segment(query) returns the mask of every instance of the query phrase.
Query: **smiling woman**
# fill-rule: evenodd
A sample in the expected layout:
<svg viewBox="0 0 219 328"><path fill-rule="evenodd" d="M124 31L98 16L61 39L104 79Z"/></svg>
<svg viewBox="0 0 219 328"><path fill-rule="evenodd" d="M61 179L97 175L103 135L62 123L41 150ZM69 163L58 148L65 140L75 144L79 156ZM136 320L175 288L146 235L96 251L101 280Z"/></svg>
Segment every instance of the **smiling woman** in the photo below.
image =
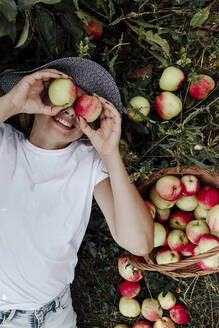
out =
<svg viewBox="0 0 219 328"><path fill-rule="evenodd" d="M143 256L150 252L153 246L153 220L146 205L134 185L130 184L128 174L122 161L119 150L119 143L121 132L121 101L117 86L109 73L96 63L78 58L65 58L48 64L31 72L8 72L0 78L0 85L5 92L4 96L0 97L0 156L1 163L0 178L0 292L0 323L10 328L23 327L34 328L42 325L46 328L77 328L76 315L73 309L70 290L70 285L73 281L78 251L84 236L89 220L94 196L107 222L112 235L119 245L136 255ZM78 96L86 92L95 96L103 107L98 129L93 129L83 117L78 118L75 113L74 103L66 108L62 106L55 106L43 100L51 80L72 78L79 89ZM31 115L29 130L27 136L5 121L15 115L20 115L22 124ZM85 145L80 141L84 134L90 140L90 146Z"/></svg>

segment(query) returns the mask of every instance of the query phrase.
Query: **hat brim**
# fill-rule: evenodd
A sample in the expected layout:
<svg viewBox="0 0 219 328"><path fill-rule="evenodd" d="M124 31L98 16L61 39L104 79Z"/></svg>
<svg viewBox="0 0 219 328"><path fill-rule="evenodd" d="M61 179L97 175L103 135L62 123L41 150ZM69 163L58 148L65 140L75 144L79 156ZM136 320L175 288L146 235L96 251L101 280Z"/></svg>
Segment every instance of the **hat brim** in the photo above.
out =
<svg viewBox="0 0 219 328"><path fill-rule="evenodd" d="M3 74L0 78L0 86L5 93L9 92L25 75L30 74L36 71L47 68L53 68L58 70L72 77L75 84L90 94L95 93L103 97L112 103L116 107L118 111L122 114L122 104L119 90L114 79L108 71L94 61L78 57L68 57L55 60L32 70L27 71L15 72L7 72Z"/></svg>

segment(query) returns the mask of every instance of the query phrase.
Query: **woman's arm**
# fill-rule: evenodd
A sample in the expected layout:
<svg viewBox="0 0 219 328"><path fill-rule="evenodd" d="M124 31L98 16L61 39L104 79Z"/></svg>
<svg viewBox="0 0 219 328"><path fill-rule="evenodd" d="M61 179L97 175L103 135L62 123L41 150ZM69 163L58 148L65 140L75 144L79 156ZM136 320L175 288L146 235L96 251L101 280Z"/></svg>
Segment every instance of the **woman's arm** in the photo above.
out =
<svg viewBox="0 0 219 328"><path fill-rule="evenodd" d="M132 253L136 255L144 256L152 250L154 241L154 234L153 230L154 224L150 213L142 198L134 185L130 183L128 174L121 158L119 150L119 144L121 129L121 120L120 115L114 106L100 97L104 109L101 115L101 125L100 129L96 131L92 130L84 120L80 119L82 131L88 136L102 159L109 173L109 179L106 179L96 185L94 192L94 196L106 219L113 237L118 244Z"/></svg>

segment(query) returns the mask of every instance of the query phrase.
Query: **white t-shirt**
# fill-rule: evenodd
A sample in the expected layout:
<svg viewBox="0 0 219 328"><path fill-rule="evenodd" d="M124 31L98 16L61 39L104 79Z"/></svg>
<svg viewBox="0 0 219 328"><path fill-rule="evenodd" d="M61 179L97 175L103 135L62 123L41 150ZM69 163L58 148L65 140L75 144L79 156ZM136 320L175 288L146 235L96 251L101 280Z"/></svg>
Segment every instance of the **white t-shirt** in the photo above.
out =
<svg viewBox="0 0 219 328"><path fill-rule="evenodd" d="M64 149L52 150L46 150L35 146L28 141L22 133L4 122L0 127L0 311L11 309L35 310L53 299L63 290L65 286L73 281L75 268L77 261L77 253L85 233L90 217L94 186L102 180L108 177L105 167L92 146L87 146L77 141L72 143Z"/></svg>

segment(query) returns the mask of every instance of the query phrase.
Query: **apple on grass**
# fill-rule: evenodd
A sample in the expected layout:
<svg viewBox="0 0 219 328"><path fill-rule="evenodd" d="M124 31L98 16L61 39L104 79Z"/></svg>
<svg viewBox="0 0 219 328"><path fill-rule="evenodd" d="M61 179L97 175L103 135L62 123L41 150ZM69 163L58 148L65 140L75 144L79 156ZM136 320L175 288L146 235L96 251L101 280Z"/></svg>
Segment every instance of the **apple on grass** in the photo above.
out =
<svg viewBox="0 0 219 328"><path fill-rule="evenodd" d="M189 92L192 97L198 100L200 100L206 97L210 91L214 89L215 85L215 83L213 79L210 76L206 75L199 75L195 77L197 81L193 83L190 83L189 88Z"/></svg>
<svg viewBox="0 0 219 328"><path fill-rule="evenodd" d="M150 111L150 104L148 100L144 97L140 96L136 96L132 98L131 98L128 103L127 108L128 113L128 117L132 120L136 122L143 122L148 115Z"/></svg>
<svg viewBox="0 0 219 328"><path fill-rule="evenodd" d="M179 229L175 229L171 231L170 231L168 235L167 241L168 245L169 246L171 250L176 251L181 251L189 242L188 238L187 237L185 232Z"/></svg>
<svg viewBox="0 0 219 328"><path fill-rule="evenodd" d="M166 209L171 208L175 205L175 201L168 201L161 198L156 190L155 186L153 186L150 191L149 194L149 196L151 200L155 206L161 209Z"/></svg>
<svg viewBox="0 0 219 328"><path fill-rule="evenodd" d="M92 37L95 39L97 39L101 37L102 36L103 28L102 24L98 22L95 20L89 19L91 20L89 20L87 25L84 25L84 28L88 35L94 36Z"/></svg>
<svg viewBox="0 0 219 328"><path fill-rule="evenodd" d="M137 321L133 326L132 328L152 328L151 324L149 322L141 320L142 321Z"/></svg>
<svg viewBox="0 0 219 328"><path fill-rule="evenodd" d="M183 185L182 188L182 194L187 196L191 196L197 194L200 188L200 183L198 178L194 175L184 175L181 179Z"/></svg>
<svg viewBox="0 0 219 328"><path fill-rule="evenodd" d="M194 244L190 242L181 250L181 254L184 256L192 256L195 245L196 244Z"/></svg>
<svg viewBox="0 0 219 328"><path fill-rule="evenodd" d="M193 212L189 212L183 211L179 209L174 209L170 215L169 224L171 228L176 229L185 230L186 225L192 220L193 220Z"/></svg>
<svg viewBox="0 0 219 328"><path fill-rule="evenodd" d="M143 276L142 274L142 270L139 269L134 266L130 263L127 255L124 255L118 259L118 269L120 276L129 281L135 282L140 280ZM142 258L138 256L134 256L135 260L140 263L144 261L143 260Z"/></svg>
<svg viewBox="0 0 219 328"><path fill-rule="evenodd" d="M182 193L182 184L181 180L177 177L172 175L167 175L158 179L155 185L156 190L161 198L168 201L175 201L179 198Z"/></svg>
<svg viewBox="0 0 219 328"><path fill-rule="evenodd" d="M166 238L166 231L164 227L161 223L155 222L154 223L154 247L158 247L164 245Z"/></svg>
<svg viewBox="0 0 219 328"><path fill-rule="evenodd" d="M207 210L211 209L213 207L218 204L219 204L219 190L214 187L210 185L204 185L200 190L197 196L197 200L199 205L200 206Z"/></svg>
<svg viewBox="0 0 219 328"><path fill-rule="evenodd" d="M156 212L156 208L152 202L148 200L144 200L146 205L147 205L148 208L153 218L155 218Z"/></svg>
<svg viewBox="0 0 219 328"><path fill-rule="evenodd" d="M119 310L122 315L126 317L137 317L141 312L141 308L139 303L135 298L129 299L125 297L121 297L119 303Z"/></svg>
<svg viewBox="0 0 219 328"><path fill-rule="evenodd" d="M214 233L219 233L219 204L211 208L208 213L206 218L206 222L208 225L211 231L216 232Z"/></svg>
<svg viewBox="0 0 219 328"><path fill-rule="evenodd" d="M163 292L159 293L158 298L158 300L162 308L166 310L170 310L176 303L176 298L174 294L172 292L168 291L164 296Z"/></svg>
<svg viewBox="0 0 219 328"><path fill-rule="evenodd" d="M189 196L181 195L179 199L176 202L176 206L180 209L184 211L188 211L189 212L194 211L198 204L196 195Z"/></svg>
<svg viewBox="0 0 219 328"><path fill-rule="evenodd" d="M86 94L79 97L76 103L75 110L76 115L79 116L80 116L87 120L87 122L92 122L96 120L100 115L102 111L102 105L100 101L96 96L91 96Z"/></svg>
<svg viewBox="0 0 219 328"><path fill-rule="evenodd" d="M157 264L166 264L179 262L181 259L181 255L178 251L174 251L169 248L169 247L166 246L159 249L156 255L156 260Z"/></svg>
<svg viewBox="0 0 219 328"><path fill-rule="evenodd" d="M150 321L154 322L162 317L163 313L163 311L158 300L151 298L147 298L143 300L141 308L141 313L144 318Z"/></svg>
<svg viewBox="0 0 219 328"><path fill-rule="evenodd" d="M201 220L193 220L189 222L186 227L186 234L190 242L197 245L198 244L201 237L206 234L209 234L209 228L205 221Z"/></svg>
<svg viewBox="0 0 219 328"><path fill-rule="evenodd" d="M202 236L198 244L195 248L194 248L192 256L198 255L204 253L213 248L219 246L219 238L218 238L215 236L208 234L206 234ZM195 263L195 265L203 270L214 270L218 268L219 266L219 251L218 253L214 255Z"/></svg>
<svg viewBox="0 0 219 328"><path fill-rule="evenodd" d="M207 215L209 211L198 205L195 209L194 212L194 216L197 220L201 220L206 219Z"/></svg>
<svg viewBox="0 0 219 328"><path fill-rule="evenodd" d="M160 222L161 223L162 223L168 220L168 219L170 215L170 209L159 209L157 206L156 211L156 220Z"/></svg>
<svg viewBox="0 0 219 328"><path fill-rule="evenodd" d="M56 106L62 106L66 108L70 107L73 104L77 97L77 88L75 84L69 79L65 79L62 78L58 79L54 79L50 84L48 90L48 96L51 103Z"/></svg>
<svg viewBox="0 0 219 328"><path fill-rule="evenodd" d="M163 318L159 319L154 323L153 328L175 328L175 326L172 320L168 317L161 317Z"/></svg>
<svg viewBox="0 0 219 328"><path fill-rule="evenodd" d="M168 67L163 71L159 81L159 85L162 90L169 91L175 91L180 88L181 84L185 78L185 76L182 70L176 67L172 66L171 66L169 67Z"/></svg>
<svg viewBox="0 0 219 328"><path fill-rule="evenodd" d="M166 91L167 92L163 92L155 98L155 103L156 109L160 117L164 119L165 120L169 120L173 118L179 114L182 110L182 103L179 97L178 97L174 94L170 92Z"/></svg>
<svg viewBox="0 0 219 328"><path fill-rule="evenodd" d="M180 324L187 323L189 319L189 316L188 312L186 308L183 304L175 304L171 310L169 311L171 319L176 323Z"/></svg>
<svg viewBox="0 0 219 328"><path fill-rule="evenodd" d="M127 298L133 298L138 295L138 294L140 290L140 284L137 282L132 282L127 280L123 280L119 285L119 290L122 296L126 297Z"/></svg>

